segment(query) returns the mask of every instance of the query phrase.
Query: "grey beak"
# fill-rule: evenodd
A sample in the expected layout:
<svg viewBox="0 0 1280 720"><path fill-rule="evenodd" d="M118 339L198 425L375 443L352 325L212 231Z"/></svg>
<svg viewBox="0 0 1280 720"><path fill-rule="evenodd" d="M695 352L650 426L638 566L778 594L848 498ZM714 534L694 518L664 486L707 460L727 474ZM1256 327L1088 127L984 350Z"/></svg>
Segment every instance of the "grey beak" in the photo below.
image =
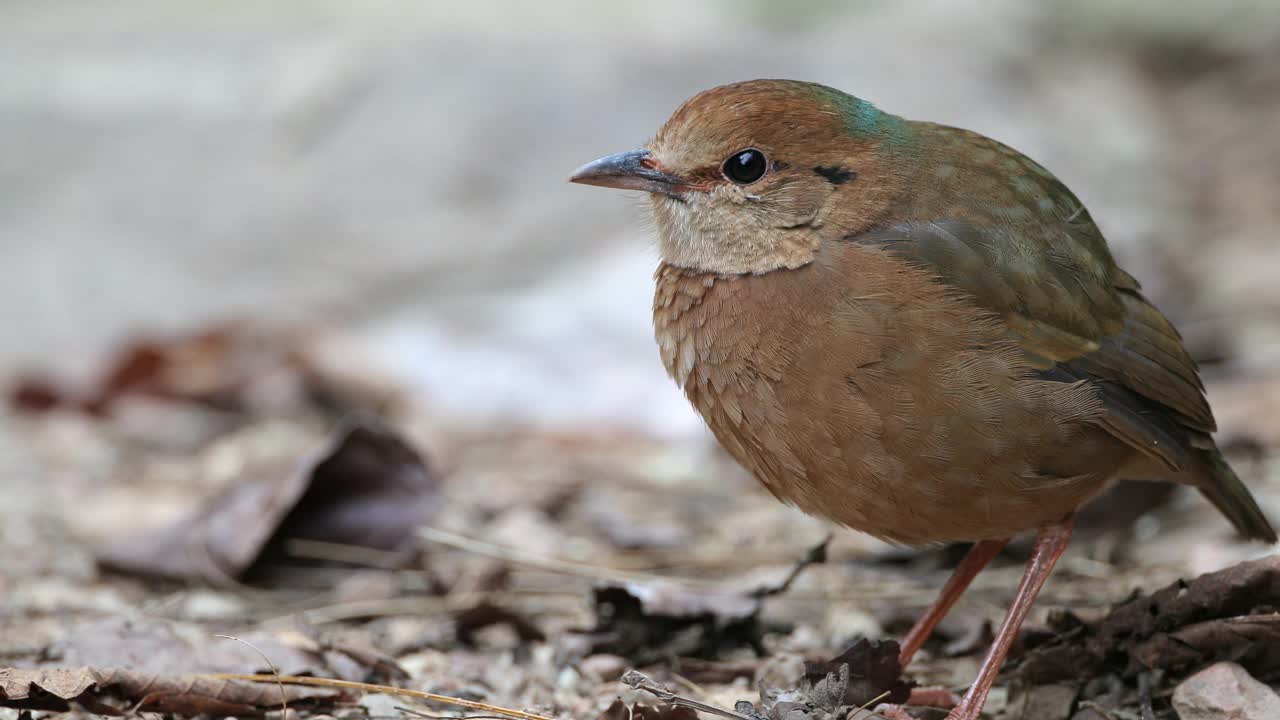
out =
<svg viewBox="0 0 1280 720"><path fill-rule="evenodd" d="M603 157L580 167L569 178L570 182L604 187L660 193L678 199L680 196L678 188L685 183L678 177L666 174L646 166L643 162L650 154L648 150L634 150Z"/></svg>

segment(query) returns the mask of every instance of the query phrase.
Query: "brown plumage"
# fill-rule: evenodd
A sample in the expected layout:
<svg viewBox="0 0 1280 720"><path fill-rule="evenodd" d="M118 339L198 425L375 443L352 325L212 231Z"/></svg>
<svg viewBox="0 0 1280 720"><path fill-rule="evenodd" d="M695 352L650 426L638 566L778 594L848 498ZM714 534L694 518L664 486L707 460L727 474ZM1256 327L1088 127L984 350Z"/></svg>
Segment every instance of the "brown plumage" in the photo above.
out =
<svg viewBox="0 0 1280 720"><path fill-rule="evenodd" d="M1127 450L1104 434L1083 431L1102 414L1101 401L1084 385L1035 380L1025 358L992 317L937 283L929 272L909 266L882 248L848 244L821 248L814 261L797 270L745 277L720 276L664 266L658 271L654 318L663 361L728 452L755 474L776 497L809 512L887 539L907 543L999 538L1058 521L1102 487L1107 477L1080 466L1080 444L1090 444L1091 455L1118 458ZM904 373L913 375L909 385L897 380Z"/></svg>
<svg viewBox="0 0 1280 720"><path fill-rule="evenodd" d="M1047 170L1003 144L969 131L904 120L830 88L792 81L755 81L708 90L681 106L646 149L604 158L577 171L574 181L649 191L663 259L656 276L654 327L664 364L727 451L779 498L815 515L897 542L981 541L903 646L906 662L968 582L1010 536L1033 529L1041 533L1036 555L979 678L952 717L976 718L1009 641L1067 539L1073 512L1117 477L1162 478L1198 487L1245 536L1275 542L1275 532L1212 442L1214 421L1195 367L1177 332L1112 258L1102 234L1078 199Z"/></svg>

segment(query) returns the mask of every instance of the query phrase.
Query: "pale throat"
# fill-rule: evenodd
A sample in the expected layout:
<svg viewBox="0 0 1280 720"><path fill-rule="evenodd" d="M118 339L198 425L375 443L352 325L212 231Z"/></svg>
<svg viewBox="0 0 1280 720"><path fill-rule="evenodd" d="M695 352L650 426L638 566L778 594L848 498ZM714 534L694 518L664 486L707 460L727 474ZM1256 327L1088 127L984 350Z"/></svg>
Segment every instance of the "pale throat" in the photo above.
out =
<svg viewBox="0 0 1280 720"><path fill-rule="evenodd" d="M652 203L660 251L663 261L673 266L704 272L729 275L760 274L780 269L795 269L812 262L821 244L821 237L815 228L777 228L755 223L733 211L737 208L684 202L661 196L653 196Z"/></svg>

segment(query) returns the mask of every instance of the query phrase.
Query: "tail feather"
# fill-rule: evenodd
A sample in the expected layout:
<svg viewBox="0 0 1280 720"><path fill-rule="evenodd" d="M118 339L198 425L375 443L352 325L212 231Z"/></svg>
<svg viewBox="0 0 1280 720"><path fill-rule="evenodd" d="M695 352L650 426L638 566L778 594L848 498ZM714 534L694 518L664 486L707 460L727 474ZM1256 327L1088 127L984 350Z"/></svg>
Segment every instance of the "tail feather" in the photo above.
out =
<svg viewBox="0 0 1280 720"><path fill-rule="evenodd" d="M1196 484L1199 490L1233 525L1241 535L1248 539L1262 540L1273 544L1278 540L1275 530L1248 489L1217 450L1204 452L1209 476L1206 481Z"/></svg>

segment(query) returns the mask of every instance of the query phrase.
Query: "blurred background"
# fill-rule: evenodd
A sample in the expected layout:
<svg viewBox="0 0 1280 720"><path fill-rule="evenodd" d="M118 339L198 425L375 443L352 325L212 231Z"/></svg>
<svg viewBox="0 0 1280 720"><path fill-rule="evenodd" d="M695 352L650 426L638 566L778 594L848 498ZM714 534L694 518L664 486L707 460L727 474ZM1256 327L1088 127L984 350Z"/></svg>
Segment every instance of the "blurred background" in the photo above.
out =
<svg viewBox="0 0 1280 720"><path fill-rule="evenodd" d="M138 0L109 4L11 0L0 11L0 235L8 270L0 287L0 367L80 370L134 332L184 329L227 318L330 322L377 335L394 365L450 409L578 423L598 418L647 430L685 432L696 428L655 360L649 329L650 272L656 261L642 211L617 195L567 185L565 176L581 162L644 142L682 100L706 87L753 77L793 77L823 82L872 100L891 112L973 128L1014 145L1053 169L1091 207L1119 256L1184 330L1201 357L1263 372L1280 366L1280 120L1280 5L1268 0L1214 3L961 1L552 3L228 2L209 5Z"/></svg>
<svg viewBox="0 0 1280 720"><path fill-rule="evenodd" d="M629 449L573 473L588 486L639 473L660 495L687 481L716 482L752 498L754 516L810 523L771 504L717 452L660 367L650 328L651 273L657 261L643 207L633 198L564 182L585 161L642 144L685 98L713 85L757 77L804 78L842 88L897 114L963 126L1003 140L1048 166L1086 202L1120 260L1179 327L1202 366L1222 432L1276 518L1280 481L1274 470L1280 444L1280 1L1177 3L1148 0L1031 3L1015 0L605 3L575 0L550 3L345 1L249 2L7 0L0 10L0 371L14 389L0 423L0 544L37 547L50 527L65 527L75 548L114 537L137 518L177 518L187 493L224 487L226 474L188 483L181 462L245 423L281 415L270 391L227 367L223 356L174 382L216 385L235 374L239 419L193 420L168 408L96 402L192 349L241 344L225 335L267 329L266 351L338 388L339 410L373 394L441 470L485 484L501 474L524 491L546 478L559 489L565 478L526 457L528 435L552 434L538 462L615 441ZM1178 571L1210 569L1258 550L1235 546L1211 511L1190 500L1184 506L1222 541L1199 556L1177 544L1147 559ZM567 548L558 516L507 518L493 536L559 551ZM56 560L8 559L10 575L99 577ZM807 535L781 527L749 542L778 549L775 562L822 534L815 522ZM646 521L650 542L684 547L702 533Z"/></svg>

